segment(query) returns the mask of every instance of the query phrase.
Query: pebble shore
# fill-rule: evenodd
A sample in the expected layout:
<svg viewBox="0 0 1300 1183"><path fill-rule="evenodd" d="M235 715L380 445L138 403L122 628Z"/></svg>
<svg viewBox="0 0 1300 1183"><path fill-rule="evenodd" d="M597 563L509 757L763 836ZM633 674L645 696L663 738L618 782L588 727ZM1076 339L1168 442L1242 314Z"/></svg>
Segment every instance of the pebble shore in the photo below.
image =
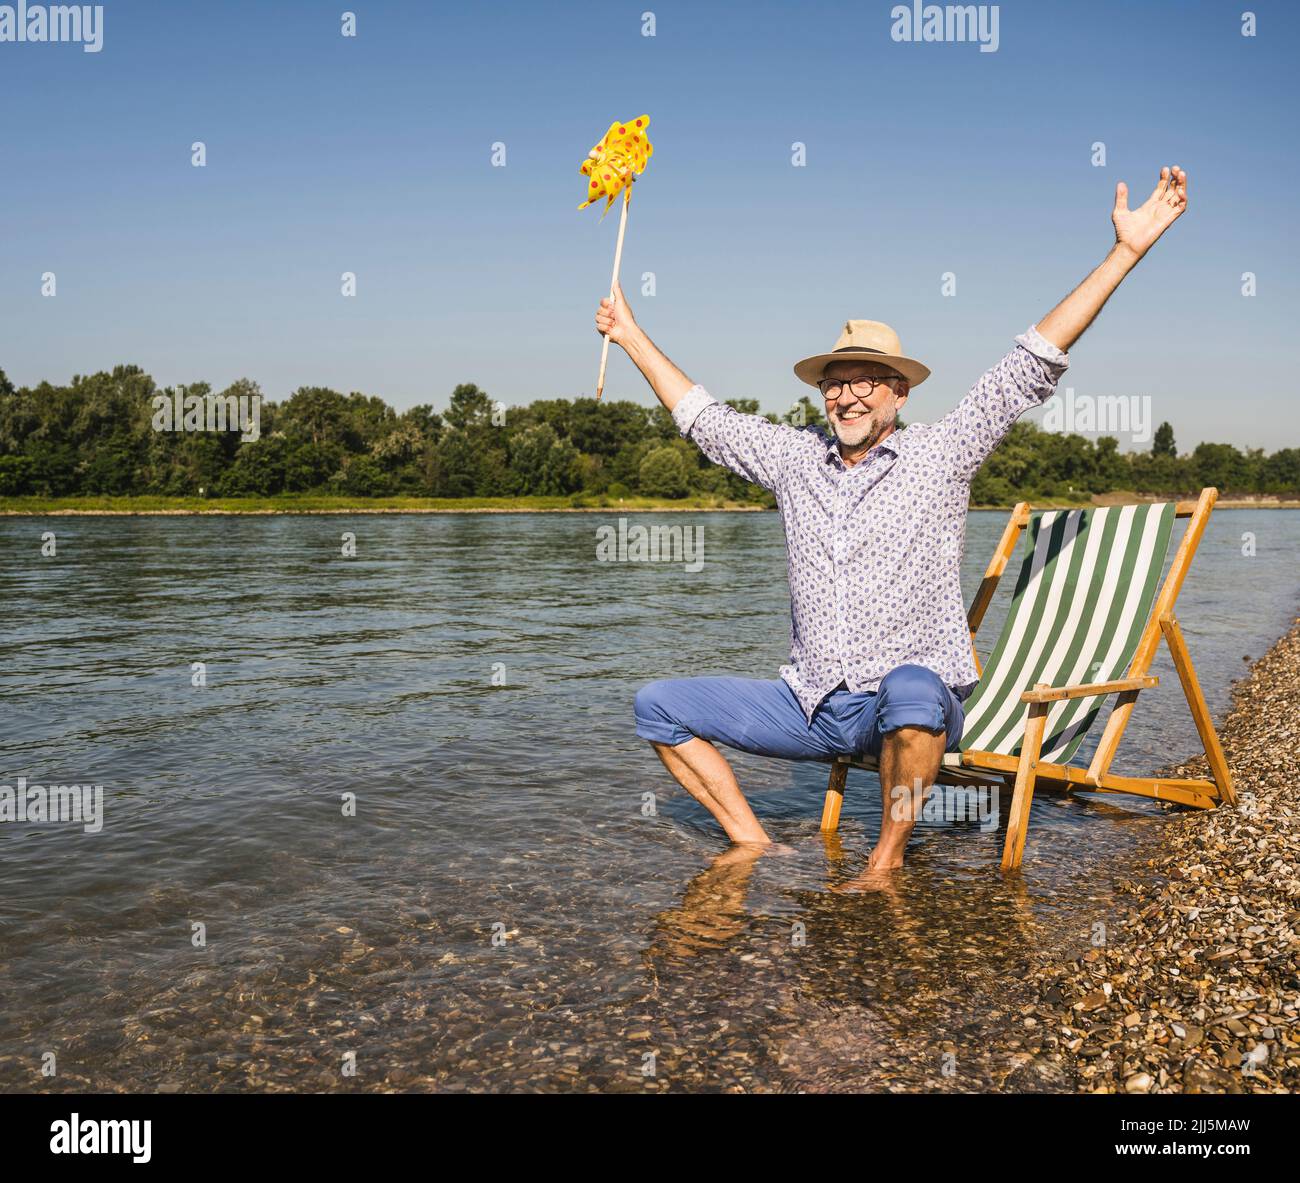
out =
<svg viewBox="0 0 1300 1183"><path fill-rule="evenodd" d="M1105 934L1104 942L1066 967L1040 967L1033 976L1039 1019L1050 1033L1042 1052L1084 1091L1111 1093L1286 1093L1300 1088L1300 731L1300 624L1299 620L1234 689L1232 707L1219 729L1239 803L1208 811L1170 810L1154 849L1120 890L1133 901L1121 922ZM1167 772L1202 777L1208 776L1203 756Z"/></svg>

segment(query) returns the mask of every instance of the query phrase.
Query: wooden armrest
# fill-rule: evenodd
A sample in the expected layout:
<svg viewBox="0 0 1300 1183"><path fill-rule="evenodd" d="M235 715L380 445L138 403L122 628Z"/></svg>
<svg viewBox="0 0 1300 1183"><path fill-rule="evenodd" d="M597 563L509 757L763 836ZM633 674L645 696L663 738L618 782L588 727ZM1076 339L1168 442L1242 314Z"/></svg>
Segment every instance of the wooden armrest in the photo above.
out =
<svg viewBox="0 0 1300 1183"><path fill-rule="evenodd" d="M1025 691L1019 700L1026 703L1038 703L1082 697L1153 688L1158 685L1158 677L1146 676L1118 680L1102 683L1082 684Z"/></svg>

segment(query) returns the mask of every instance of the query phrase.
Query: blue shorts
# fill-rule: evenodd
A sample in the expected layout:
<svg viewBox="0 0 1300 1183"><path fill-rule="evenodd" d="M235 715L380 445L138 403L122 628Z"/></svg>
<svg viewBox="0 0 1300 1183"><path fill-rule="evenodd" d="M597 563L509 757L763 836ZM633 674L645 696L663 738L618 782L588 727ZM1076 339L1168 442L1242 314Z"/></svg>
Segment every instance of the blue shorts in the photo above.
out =
<svg viewBox="0 0 1300 1183"><path fill-rule="evenodd" d="M907 725L946 731L946 751L956 751L964 723L964 704L935 673L920 665L903 665L887 673L875 692L852 692L842 686L827 696L817 708L810 727L792 690L783 680L762 680L725 677L703 677L658 681L643 687L635 697L636 735L652 742L675 746L696 737L751 753L793 760L827 760L839 755L880 755L884 735Z"/></svg>

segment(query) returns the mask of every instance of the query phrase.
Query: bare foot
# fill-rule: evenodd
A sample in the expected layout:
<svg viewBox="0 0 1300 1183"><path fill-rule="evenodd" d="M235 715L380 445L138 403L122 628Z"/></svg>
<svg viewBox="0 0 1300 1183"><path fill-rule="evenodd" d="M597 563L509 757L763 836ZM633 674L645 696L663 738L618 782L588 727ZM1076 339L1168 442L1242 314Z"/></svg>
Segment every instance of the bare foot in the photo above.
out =
<svg viewBox="0 0 1300 1183"><path fill-rule="evenodd" d="M733 843L715 857L711 865L714 869L735 865L739 865L755 861L770 849L770 844L758 843Z"/></svg>
<svg viewBox="0 0 1300 1183"><path fill-rule="evenodd" d="M831 888L832 892L843 894L886 891L892 893L897 891L900 877L897 873L904 867L901 855L885 857L873 848L866 868L857 876Z"/></svg>
<svg viewBox="0 0 1300 1183"><path fill-rule="evenodd" d="M869 857L868 866L871 870L886 871L900 869L905 864L902 850L891 853L882 852L881 848L877 846L872 851Z"/></svg>

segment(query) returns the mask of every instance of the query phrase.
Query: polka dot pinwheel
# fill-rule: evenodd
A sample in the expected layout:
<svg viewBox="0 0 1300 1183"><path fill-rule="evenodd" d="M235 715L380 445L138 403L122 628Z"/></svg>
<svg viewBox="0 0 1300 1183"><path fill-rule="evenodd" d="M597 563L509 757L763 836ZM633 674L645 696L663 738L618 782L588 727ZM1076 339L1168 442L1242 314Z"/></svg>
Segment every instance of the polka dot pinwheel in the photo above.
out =
<svg viewBox="0 0 1300 1183"><path fill-rule="evenodd" d="M586 208L605 196L606 203L602 219L620 192L624 194L609 299L614 299L620 264L631 194L635 177L643 172L654 150L646 134L650 119L647 114L632 120L614 122L599 143L594 146L580 166L580 172L589 179L586 199L578 206L579 210ZM609 338L607 334L604 339L596 395L597 400L602 396L608 356Z"/></svg>
<svg viewBox="0 0 1300 1183"><path fill-rule="evenodd" d="M650 120L648 115L642 115L634 120L625 122L615 121L600 142L594 146L580 167L580 172L589 179L587 199L578 206L579 210L587 208L603 196L607 198L604 217L617 195L626 188L630 191L634 176L642 173L654 148L645 134Z"/></svg>

